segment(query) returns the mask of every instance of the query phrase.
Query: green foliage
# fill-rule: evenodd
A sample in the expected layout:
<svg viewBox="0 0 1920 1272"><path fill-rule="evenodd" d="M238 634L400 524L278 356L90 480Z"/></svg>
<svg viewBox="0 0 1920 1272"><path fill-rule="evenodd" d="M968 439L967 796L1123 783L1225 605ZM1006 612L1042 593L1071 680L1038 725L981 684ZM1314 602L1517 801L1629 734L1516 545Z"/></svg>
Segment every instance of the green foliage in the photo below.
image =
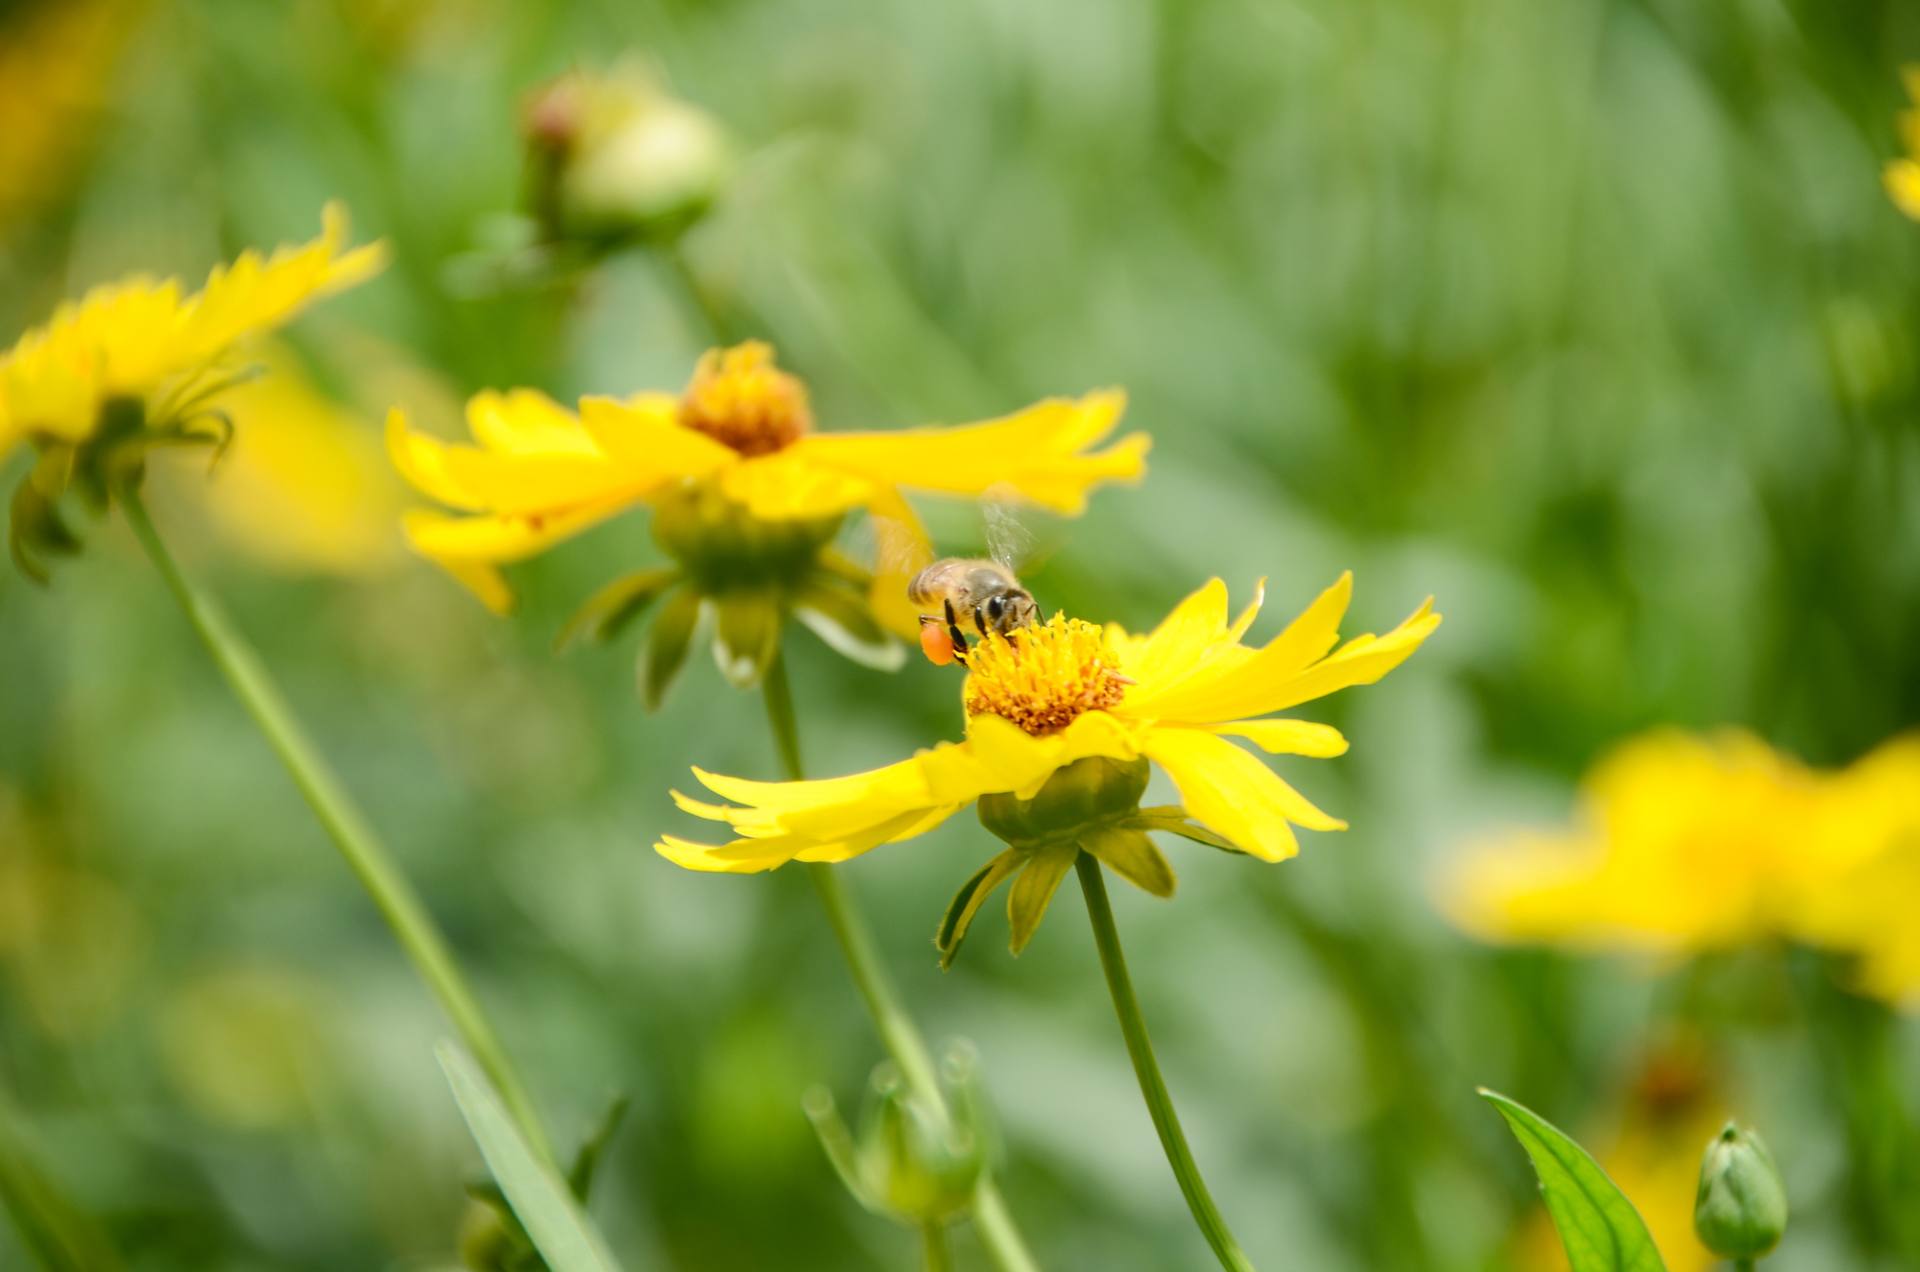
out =
<svg viewBox="0 0 1920 1272"><path fill-rule="evenodd" d="M1525 1107L1500 1094L1482 1088L1480 1095L1496 1108L1531 1159L1540 1182L1540 1188L1566 1250L1573 1272L1665 1272L1665 1265L1639 1213L1593 1158L1567 1135Z"/></svg>

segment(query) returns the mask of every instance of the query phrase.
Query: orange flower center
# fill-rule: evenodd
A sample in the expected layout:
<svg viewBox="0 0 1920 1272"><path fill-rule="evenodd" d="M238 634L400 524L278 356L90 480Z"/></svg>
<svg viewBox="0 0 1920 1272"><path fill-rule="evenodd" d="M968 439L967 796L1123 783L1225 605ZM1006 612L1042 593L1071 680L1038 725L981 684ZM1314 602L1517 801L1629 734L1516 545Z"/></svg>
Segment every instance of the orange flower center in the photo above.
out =
<svg viewBox="0 0 1920 1272"><path fill-rule="evenodd" d="M1120 673L1116 656L1105 644L1101 626L1056 614L1047 624L1024 627L1005 637L993 632L976 642L967 656L968 676L963 699L968 715L994 714L1015 724L1031 735L1040 736L1061 730L1085 712L1110 708L1121 700L1127 680Z"/></svg>
<svg viewBox="0 0 1920 1272"><path fill-rule="evenodd" d="M700 360L680 403L680 422L749 457L769 454L789 446L811 429L811 417L805 386L796 378L777 369L772 348L763 342L749 341L728 349L707 351Z"/></svg>

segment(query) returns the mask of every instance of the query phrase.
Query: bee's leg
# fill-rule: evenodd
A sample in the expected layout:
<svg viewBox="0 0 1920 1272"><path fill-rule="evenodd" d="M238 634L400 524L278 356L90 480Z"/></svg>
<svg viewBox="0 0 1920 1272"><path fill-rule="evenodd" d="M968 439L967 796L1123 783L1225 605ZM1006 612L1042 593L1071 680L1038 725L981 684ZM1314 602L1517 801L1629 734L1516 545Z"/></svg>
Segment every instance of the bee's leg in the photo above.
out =
<svg viewBox="0 0 1920 1272"><path fill-rule="evenodd" d="M951 599L943 600L944 612L949 636L952 642L954 660L962 665L966 664L968 652L970 648L967 638L958 626L957 619Z"/></svg>
<svg viewBox="0 0 1920 1272"><path fill-rule="evenodd" d="M973 608L972 612L977 631L983 634L987 633L990 629L981 605L977 604Z"/></svg>

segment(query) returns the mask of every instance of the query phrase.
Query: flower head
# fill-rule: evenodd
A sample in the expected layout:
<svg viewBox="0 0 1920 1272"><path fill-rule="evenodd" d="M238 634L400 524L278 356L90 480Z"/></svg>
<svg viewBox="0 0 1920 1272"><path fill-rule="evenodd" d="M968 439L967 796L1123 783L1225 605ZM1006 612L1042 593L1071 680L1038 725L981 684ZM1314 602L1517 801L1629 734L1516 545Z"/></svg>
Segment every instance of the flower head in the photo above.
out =
<svg viewBox="0 0 1920 1272"><path fill-rule="evenodd" d="M1825 772L1807 767L1747 734L1731 731L1704 737L1666 730L1627 742L1599 764L1585 782L1585 811L1574 829L1504 836L1470 851L1442 884L1442 905L1463 928L1486 939L1680 956L1784 935L1860 955L1867 987L1893 997L1920 992L1920 946L1904 917L1920 899L1920 738L1896 739L1843 771Z"/></svg>
<svg viewBox="0 0 1920 1272"><path fill-rule="evenodd" d="M1920 221L1920 67L1909 67L1904 74L1907 91L1915 105L1899 115L1899 130L1906 152L1904 157L1890 161L1884 169L1884 182L1889 195L1900 210L1909 217Z"/></svg>
<svg viewBox="0 0 1920 1272"><path fill-rule="evenodd" d="M389 419L388 442L394 462L414 486L457 513L417 510L404 521L408 540L498 612L510 608L513 597L500 570L632 508L651 508L655 538L678 567L634 583L643 606L686 583L669 635L668 651L684 654L684 638L703 608L719 613L720 662L739 683L751 683L770 656L785 613L794 612L842 652L879 650L895 666L899 652L875 620L872 598L904 596L904 570L920 531L902 489L966 496L1003 492L1062 513L1078 513L1094 485L1141 476L1149 439L1135 433L1102 450L1091 449L1113 430L1125 403L1118 391L1047 400L1002 419L957 427L866 433L816 431L804 383L778 366L770 346L751 342L703 355L683 393L583 398L576 413L531 390L479 394L468 404L467 423L477 445L449 445L413 430L397 409ZM829 547L846 513L870 510L880 533L903 541L874 579ZM622 583L582 612L586 627L607 630L595 616L611 607L627 619L639 611ZM752 643L746 657L728 630Z"/></svg>
<svg viewBox="0 0 1920 1272"><path fill-rule="evenodd" d="M1260 598L1229 623L1226 586L1217 578L1186 599L1149 635L1063 618L980 643L964 690L968 736L874 771L820 781L760 783L694 770L702 785L732 804L709 804L675 794L684 811L728 825L739 837L719 846L663 836L657 851L688 869L744 873L772 869L791 860L836 862L925 832L975 802L983 824L1010 846L964 887L942 928L942 950L949 959L982 902L1000 884L1018 875L1011 901L1016 950L1030 937L1052 892L1080 850L1091 852L1123 877L1162 896L1173 891L1173 875L1146 832L1166 831L1272 862L1297 853L1294 828L1344 829L1233 739L1243 739L1270 753L1330 758L1346 751L1347 741L1329 725L1265 717L1350 686L1374 683L1410 655L1441 622L1428 602L1385 636L1362 635L1337 646L1337 629L1351 596L1351 577L1345 575L1277 636L1259 647L1241 643L1259 611ZM1138 805L1153 764L1166 772L1181 795L1182 806L1142 809Z"/></svg>
<svg viewBox="0 0 1920 1272"><path fill-rule="evenodd" d="M347 222L342 208L328 205L321 237L301 247L281 247L268 259L249 249L230 266L216 267L200 291L185 296L178 281L136 277L94 289L78 302L61 306L47 323L24 334L0 359L0 458L22 441L31 441L41 452L40 464L14 494L14 557L29 574L39 574L34 550L71 548L73 539L58 516L57 500L72 483L104 503L110 480L138 470L142 454L156 444L225 443L227 416L212 404L221 392L247 377L230 356L244 340L282 326L314 299L357 284L379 270L385 257L380 243L346 251Z"/></svg>

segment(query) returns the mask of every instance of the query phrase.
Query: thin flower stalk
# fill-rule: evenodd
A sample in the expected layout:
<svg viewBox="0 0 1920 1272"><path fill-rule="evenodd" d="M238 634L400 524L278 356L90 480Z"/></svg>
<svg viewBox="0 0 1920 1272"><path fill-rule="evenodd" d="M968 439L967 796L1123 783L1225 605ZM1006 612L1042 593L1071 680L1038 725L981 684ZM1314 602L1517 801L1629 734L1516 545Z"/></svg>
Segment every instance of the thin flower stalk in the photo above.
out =
<svg viewBox="0 0 1920 1272"><path fill-rule="evenodd" d="M466 982L445 939L390 854L304 732L262 662L213 601L186 579L153 523L136 484L128 483L118 491L119 504L141 545L232 690L284 766L322 826L368 892L416 968L498 1090L529 1142L551 1161L552 1148L530 1098L478 1002Z"/></svg>

